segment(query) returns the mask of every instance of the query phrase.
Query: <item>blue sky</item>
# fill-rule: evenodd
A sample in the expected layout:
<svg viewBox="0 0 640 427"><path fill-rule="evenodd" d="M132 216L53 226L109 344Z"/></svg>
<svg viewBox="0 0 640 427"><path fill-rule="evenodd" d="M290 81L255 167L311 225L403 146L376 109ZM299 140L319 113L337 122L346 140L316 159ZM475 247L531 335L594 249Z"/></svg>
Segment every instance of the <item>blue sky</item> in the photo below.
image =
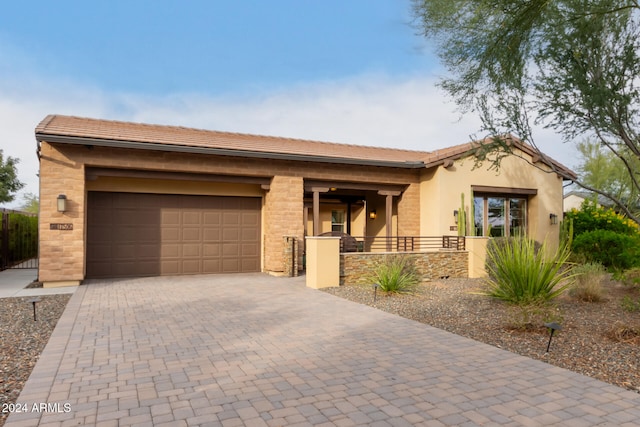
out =
<svg viewBox="0 0 640 427"><path fill-rule="evenodd" d="M0 15L0 146L6 155L20 158L19 177L27 185L23 192L38 193L34 127L49 113L174 125L346 143L429 150L466 142L479 127L476 117L461 117L435 84L442 72L428 42L419 36L411 25L411 0L118 0L102 1L70 0L48 1L6 1ZM572 166L565 147L558 147L559 138L548 137L549 150L541 143L543 149L558 160Z"/></svg>

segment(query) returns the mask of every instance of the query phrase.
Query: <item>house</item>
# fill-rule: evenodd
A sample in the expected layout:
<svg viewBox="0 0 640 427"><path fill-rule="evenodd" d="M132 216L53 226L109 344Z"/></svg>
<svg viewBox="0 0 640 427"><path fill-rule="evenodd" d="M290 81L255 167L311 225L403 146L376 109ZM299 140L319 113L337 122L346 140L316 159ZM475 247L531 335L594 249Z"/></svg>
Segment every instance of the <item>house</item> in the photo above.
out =
<svg viewBox="0 0 640 427"><path fill-rule="evenodd" d="M39 279L47 286L73 285L90 278L212 273L256 272L284 274L289 264L302 267L304 237L330 232L356 236L361 251L375 250L374 238L391 238L433 236L444 242L443 236L457 236L457 218L462 208L467 213L469 233L474 236L507 235L524 230L536 239L558 243L558 226L549 218L562 212L562 178L552 170L570 171L552 159L541 160L530 147L513 138L513 148L518 155L504 158L499 173L474 166L468 155L474 144L463 144L432 152L359 146L185 128L50 115L35 128L40 164L40 248Z"/></svg>
<svg viewBox="0 0 640 427"><path fill-rule="evenodd" d="M580 209L585 200L597 200L597 206L613 207L613 203L608 199L601 195L597 195L588 191L580 191L574 190L565 194L563 200L563 212L567 212L573 209Z"/></svg>

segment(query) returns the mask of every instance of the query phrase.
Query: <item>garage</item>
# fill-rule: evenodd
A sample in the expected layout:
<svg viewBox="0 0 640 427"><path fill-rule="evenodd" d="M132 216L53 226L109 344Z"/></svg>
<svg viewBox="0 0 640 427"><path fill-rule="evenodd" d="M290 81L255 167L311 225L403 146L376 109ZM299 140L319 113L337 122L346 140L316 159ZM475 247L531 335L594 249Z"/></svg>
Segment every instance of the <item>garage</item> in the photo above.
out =
<svg viewBox="0 0 640 427"><path fill-rule="evenodd" d="M124 193L89 191L87 202L87 232L86 277L91 278L228 273L261 272L261 197L203 196L189 195Z"/></svg>

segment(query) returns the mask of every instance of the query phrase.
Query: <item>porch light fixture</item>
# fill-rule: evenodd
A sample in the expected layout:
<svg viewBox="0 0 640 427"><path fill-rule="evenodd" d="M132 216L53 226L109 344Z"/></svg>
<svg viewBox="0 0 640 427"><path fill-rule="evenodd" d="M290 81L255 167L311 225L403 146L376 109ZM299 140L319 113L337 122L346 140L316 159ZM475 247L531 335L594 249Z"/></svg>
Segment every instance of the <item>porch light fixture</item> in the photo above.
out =
<svg viewBox="0 0 640 427"><path fill-rule="evenodd" d="M369 212L369 218L373 220L374 219L376 219L377 215L377 214L376 210L373 210Z"/></svg>
<svg viewBox="0 0 640 427"><path fill-rule="evenodd" d="M457 221L458 215L458 210L454 210L453 213L454 219L456 219Z"/></svg>
<svg viewBox="0 0 640 427"><path fill-rule="evenodd" d="M62 213L66 211L67 206L66 205L67 200L66 195L62 194L60 194L57 198L57 211Z"/></svg>
<svg viewBox="0 0 640 427"><path fill-rule="evenodd" d="M550 225L556 225L558 222L558 215L557 215L553 213L552 212L549 216L550 220Z"/></svg>

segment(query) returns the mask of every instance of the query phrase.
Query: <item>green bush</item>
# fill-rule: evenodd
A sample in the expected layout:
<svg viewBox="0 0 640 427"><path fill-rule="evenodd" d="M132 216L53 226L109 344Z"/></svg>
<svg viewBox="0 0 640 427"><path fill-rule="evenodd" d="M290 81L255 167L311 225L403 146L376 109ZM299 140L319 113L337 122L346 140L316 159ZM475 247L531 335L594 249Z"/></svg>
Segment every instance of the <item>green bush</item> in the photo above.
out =
<svg viewBox="0 0 640 427"><path fill-rule="evenodd" d="M545 243L538 250L534 241L524 237L516 237L501 241L497 244L490 244L486 254L489 259L487 266L488 277L487 281L488 289L484 292L488 295L504 301L520 305L537 304L549 301L558 296L569 286L570 282L562 283L565 279L570 279L570 270L563 267L570 253L565 245L552 254L547 255L548 251Z"/></svg>
<svg viewBox="0 0 640 427"><path fill-rule="evenodd" d="M375 266L372 275L371 280L378 284L381 291L388 293L411 293L420 282L420 277L411 259L405 256L389 256Z"/></svg>
<svg viewBox="0 0 640 427"><path fill-rule="evenodd" d="M640 267L636 267L629 270L623 273L619 278L624 285L640 289Z"/></svg>
<svg viewBox="0 0 640 427"><path fill-rule="evenodd" d="M593 230L581 234L575 237L573 244L573 251L578 255L590 262L599 263L608 268L616 270L625 270L636 266L640 266L640 237L627 235L608 230Z"/></svg>
<svg viewBox="0 0 640 427"><path fill-rule="evenodd" d="M580 300L588 302L597 302L603 300L603 294L602 283L606 277L606 270L601 264L595 263L588 263L575 266L573 269L574 278L574 282L569 291L570 295Z"/></svg>
<svg viewBox="0 0 640 427"><path fill-rule="evenodd" d="M621 234L632 236L639 235L638 224L608 208L601 207L597 207L593 201L586 200L582 205L580 210L573 209L565 214L565 221L571 221L573 224L573 235L576 237L584 233L597 230L606 230Z"/></svg>

